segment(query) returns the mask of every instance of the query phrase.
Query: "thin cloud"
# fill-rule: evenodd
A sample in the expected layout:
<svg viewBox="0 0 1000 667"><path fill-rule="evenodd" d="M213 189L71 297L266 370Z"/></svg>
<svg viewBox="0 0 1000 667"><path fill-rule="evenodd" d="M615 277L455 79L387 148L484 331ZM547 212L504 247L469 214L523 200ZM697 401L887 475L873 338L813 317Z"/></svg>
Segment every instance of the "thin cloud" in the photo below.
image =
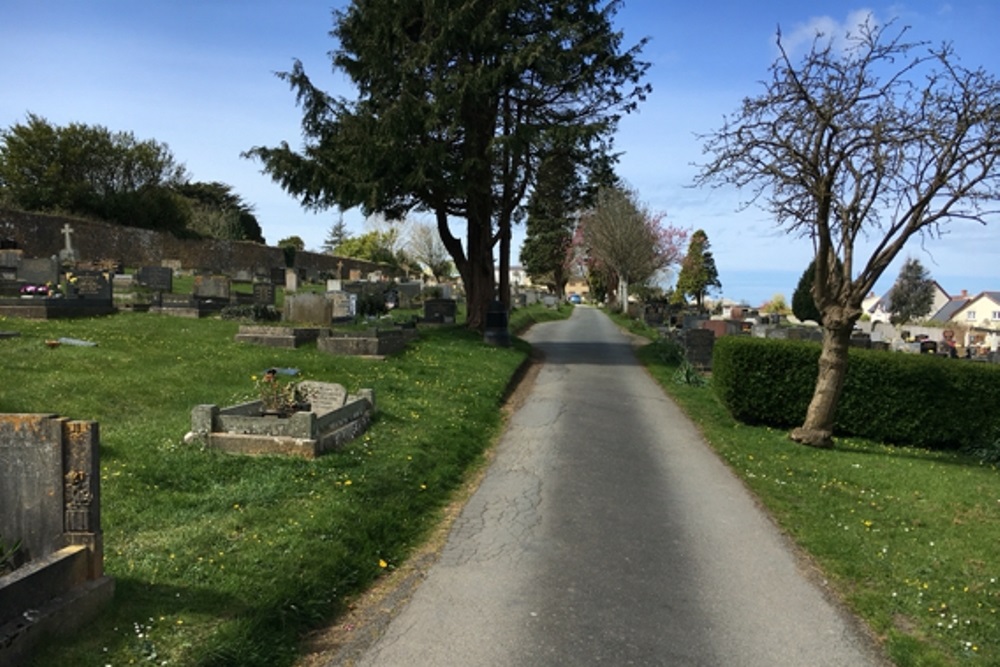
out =
<svg viewBox="0 0 1000 667"><path fill-rule="evenodd" d="M782 35L782 43L789 54L796 54L805 52L816 42L824 47L829 42L835 50L847 50L851 44L849 37L857 34L859 26L867 22L876 25L880 24L873 10L867 9L860 9L850 12L842 22L830 16L821 16L813 17L803 23L795 24L790 32Z"/></svg>

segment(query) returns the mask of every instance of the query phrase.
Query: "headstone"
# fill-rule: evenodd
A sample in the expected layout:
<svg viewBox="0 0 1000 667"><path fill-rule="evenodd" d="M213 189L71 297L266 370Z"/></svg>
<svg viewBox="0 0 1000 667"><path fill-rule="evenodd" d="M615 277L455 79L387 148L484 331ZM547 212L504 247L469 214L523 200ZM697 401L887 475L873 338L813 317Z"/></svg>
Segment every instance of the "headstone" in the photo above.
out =
<svg viewBox="0 0 1000 667"><path fill-rule="evenodd" d="M512 344L509 329L509 317L505 305L500 301L492 301L487 310L484 331L484 342L491 345L502 347L508 347Z"/></svg>
<svg viewBox="0 0 1000 667"><path fill-rule="evenodd" d="M260 305L269 305L273 306L275 303L275 288L273 284L269 282L255 282L252 287L253 291L253 303Z"/></svg>
<svg viewBox="0 0 1000 667"><path fill-rule="evenodd" d="M72 274L70 281L72 286L72 290L78 298L93 300L111 301L112 297L112 286L108 278L107 274L97 271L77 271Z"/></svg>
<svg viewBox="0 0 1000 667"><path fill-rule="evenodd" d="M339 278L337 279L328 279L326 282L326 288L327 292L338 292L342 291L342 282Z"/></svg>
<svg viewBox="0 0 1000 667"><path fill-rule="evenodd" d="M204 275L195 276L193 291L193 296L199 299L208 299L224 301L229 301L231 292L231 282L228 276Z"/></svg>
<svg viewBox="0 0 1000 667"><path fill-rule="evenodd" d="M330 412L344 406L347 398L347 391L341 384L312 381L303 381L298 384L297 389L300 394L310 405L310 411L319 414Z"/></svg>
<svg viewBox="0 0 1000 667"><path fill-rule="evenodd" d="M6 249L0 249L0 280L6 280L11 281L16 280L23 260L23 251L16 249Z"/></svg>
<svg viewBox="0 0 1000 667"><path fill-rule="evenodd" d="M356 304L357 296L348 292L338 291L331 291L326 293L326 297L332 305L332 319L340 321L350 319L354 317L356 313Z"/></svg>
<svg viewBox="0 0 1000 667"><path fill-rule="evenodd" d="M457 310L457 301L450 299L428 299L424 301L424 319L429 322L446 323L454 323L456 318Z"/></svg>
<svg viewBox="0 0 1000 667"><path fill-rule="evenodd" d="M36 285L55 284L59 282L59 261L54 258L25 258L22 261L17 277L18 280L24 283Z"/></svg>
<svg viewBox="0 0 1000 667"><path fill-rule="evenodd" d="M299 278L298 274L295 269L291 268L285 270L284 284L286 292L295 292L298 290Z"/></svg>
<svg viewBox="0 0 1000 667"><path fill-rule="evenodd" d="M96 422L70 420L49 414L0 414L0 535L6 540L13 538L21 540L14 564L28 566L15 569L0 588L0 665L26 664L32 650L49 633L76 627L94 618L114 594L114 581L103 574L103 539L100 521L100 499L99 430Z"/></svg>
<svg viewBox="0 0 1000 667"><path fill-rule="evenodd" d="M244 269L240 269L235 271L232 280L235 282L249 283L253 281L253 274L250 270Z"/></svg>
<svg viewBox="0 0 1000 667"><path fill-rule="evenodd" d="M154 291L167 292L172 292L173 288L173 270L167 267L146 266L139 268L136 277L139 285L146 287Z"/></svg>
<svg viewBox="0 0 1000 667"><path fill-rule="evenodd" d="M284 268L275 268L270 270L269 275L271 283L275 285L284 285L285 281L285 277L286 273Z"/></svg>
<svg viewBox="0 0 1000 667"><path fill-rule="evenodd" d="M72 235L75 231L67 222L60 231L64 236L64 248L59 253L59 260L64 264L74 264L77 260L77 255L75 250L72 245Z"/></svg>
<svg viewBox="0 0 1000 667"><path fill-rule="evenodd" d="M286 294L284 305L283 319L290 322L311 323L326 325L330 323L333 317L332 304L323 294L305 292L303 293Z"/></svg>

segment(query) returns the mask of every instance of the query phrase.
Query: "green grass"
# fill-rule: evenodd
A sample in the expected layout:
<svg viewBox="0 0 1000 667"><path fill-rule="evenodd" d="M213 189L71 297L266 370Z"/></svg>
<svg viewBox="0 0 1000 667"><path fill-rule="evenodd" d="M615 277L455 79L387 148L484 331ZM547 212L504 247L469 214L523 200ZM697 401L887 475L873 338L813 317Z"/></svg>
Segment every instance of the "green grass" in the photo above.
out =
<svg viewBox="0 0 1000 667"><path fill-rule="evenodd" d="M639 354L651 373L701 429L706 439L764 504L785 531L814 558L841 598L880 635L892 659L902 667L925 667L947 665L1000 665L1000 469L962 454L890 446L859 439L838 439L835 450L819 450L792 443L785 432L737 424L715 398L709 385L700 387L677 382L677 364L665 363L661 343L644 347Z"/></svg>
<svg viewBox="0 0 1000 667"><path fill-rule="evenodd" d="M522 341L507 349L490 347L461 326L428 328L406 352L382 361L325 355L310 346L289 351L234 343L238 323L215 319L195 320L136 313L96 319L39 321L0 318L0 329L22 332L20 337L1 341L5 377L0 389L0 412L48 412L100 422L105 570L117 580L114 604L73 641L49 645L37 658L37 665L118 665L137 664L273 666L293 663L302 634L337 617L349 599L370 585L382 572L398 566L438 520L439 512L502 427L499 407L509 382L529 351ZM183 444L192 406L203 403L226 405L254 398L252 376L271 366L300 368L301 378L340 382L350 391L374 387L380 412L369 431L344 449L314 461L230 456ZM46 347L45 339L69 337L97 342L97 347ZM535 308L516 312L513 323L566 315Z"/></svg>

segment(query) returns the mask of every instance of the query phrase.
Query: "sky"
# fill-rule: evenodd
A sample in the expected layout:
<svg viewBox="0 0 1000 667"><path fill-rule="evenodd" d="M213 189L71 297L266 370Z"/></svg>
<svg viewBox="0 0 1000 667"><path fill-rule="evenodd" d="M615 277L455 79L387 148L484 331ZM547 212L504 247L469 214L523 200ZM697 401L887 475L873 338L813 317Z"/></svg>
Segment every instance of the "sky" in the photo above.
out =
<svg viewBox="0 0 1000 667"><path fill-rule="evenodd" d="M0 129L24 122L31 112L60 127L75 122L133 133L137 139L164 142L194 181L223 181L252 206L269 244L297 234L309 249L320 250L338 212L309 213L240 153L254 146L301 145L301 113L288 86L274 75L300 60L316 85L333 95L356 97L348 79L331 68L329 54L337 46L330 34L333 10L347 5L346 0L183 0L140 2L125 0L0 0ZM1000 19L1000 4L994 0L881 2L774 0L710 0L690 3L659 0L626 0L615 21L628 46L648 37L641 58L651 63L648 78L654 90L638 112L622 119L615 148L623 153L617 171L651 210L665 212L670 224L707 233L722 285L721 296L756 306L781 293L788 301L813 253L810 241L785 234L762 209L741 206L741 193L732 188L694 188L697 165L706 161L699 137L718 129L745 97L759 95L776 54L775 35L780 26L785 44L805 49L817 30L840 34L864 15L910 27L912 39L952 43L963 64L1000 75L1000 53L994 38ZM917 258L948 293L1000 290L1000 216L992 224L954 223L942 239L911 242L877 285L879 293L889 290L906 256ZM343 214L351 234L365 232L362 214L354 209ZM523 239L524 227L515 230L515 248Z"/></svg>

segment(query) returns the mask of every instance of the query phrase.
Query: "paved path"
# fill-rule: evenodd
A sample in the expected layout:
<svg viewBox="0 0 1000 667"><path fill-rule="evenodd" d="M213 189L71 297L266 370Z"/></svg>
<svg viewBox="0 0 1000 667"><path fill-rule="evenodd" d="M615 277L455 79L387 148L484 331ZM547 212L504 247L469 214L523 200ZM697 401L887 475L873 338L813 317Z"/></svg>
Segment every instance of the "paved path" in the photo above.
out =
<svg viewBox="0 0 1000 667"><path fill-rule="evenodd" d="M405 608L359 664L379 667L585 665L625 665L805 667L881 665L867 642L811 581L781 536L730 472L701 441L696 430L635 361L628 341L603 313L583 306L568 321L535 326L527 338L545 354L545 362L526 401L512 417L489 472L458 518L442 555Z"/></svg>

